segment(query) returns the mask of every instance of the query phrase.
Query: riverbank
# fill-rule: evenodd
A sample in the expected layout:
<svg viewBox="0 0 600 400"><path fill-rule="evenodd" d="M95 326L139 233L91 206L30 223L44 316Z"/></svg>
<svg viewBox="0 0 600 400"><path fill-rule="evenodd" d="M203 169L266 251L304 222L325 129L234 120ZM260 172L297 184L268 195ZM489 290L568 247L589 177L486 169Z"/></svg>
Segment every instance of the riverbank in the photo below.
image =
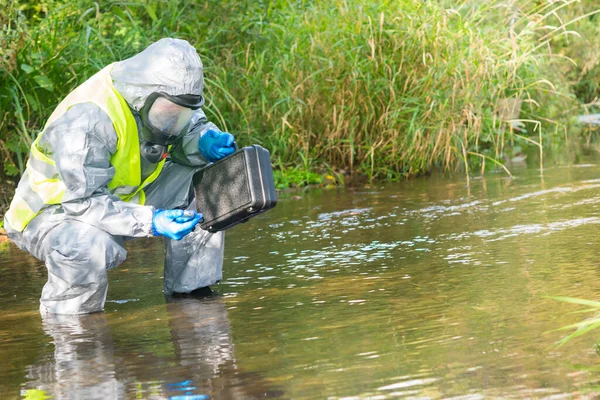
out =
<svg viewBox="0 0 600 400"><path fill-rule="evenodd" d="M383 181L372 181L367 175L353 174L345 170L332 171L322 166L316 171L299 167L286 169L274 169L274 179L278 197L298 199L303 197L306 192L313 189L334 189L342 187L360 188L380 183ZM567 166L580 164L583 160L593 163L600 159L600 143L595 139L598 127L593 124L585 124L578 127L583 133L578 140L573 139L556 146L549 146L543 154L543 161L540 165L557 166ZM498 174L508 176L525 168L531 168L538 169L540 164L540 154L538 149L530 147L525 149L520 149L511 157L505 157L502 167L497 166L495 170L465 170L464 165L453 172L438 168L432 169L430 173L440 175L453 175L461 177L467 187L471 178L481 178L487 175L494 175ZM0 181L0 242L4 233L1 229L4 215L13 196L16 185L14 181L4 179L4 181ZM425 173L417 177L409 178L413 180L426 179Z"/></svg>
<svg viewBox="0 0 600 400"><path fill-rule="evenodd" d="M466 164L470 170L493 169L516 152L563 140L566 132L572 132L570 115L576 115L580 102L596 95L597 80L592 79L600 62L591 49L600 48L595 30L598 23L594 13L599 10L592 0L555 2L534 5L526 1L493 0L482 6L480 2L466 1L424 2L402 1L377 4L364 0L316 2L270 2L212 1L197 5L181 0L94 4L83 1L46 0L42 2L10 0L1 20L4 34L0 48L0 110L8 110L0 120L0 152L6 173L17 176L23 171L28 147L59 100L103 66L136 53L155 40L167 36L187 39L196 47L205 65L206 115L220 127L235 134L241 146L258 143L271 150L275 169L286 172L279 176L278 186L312 184L323 176L359 176L379 180L398 180L427 173L435 168L452 170Z"/></svg>

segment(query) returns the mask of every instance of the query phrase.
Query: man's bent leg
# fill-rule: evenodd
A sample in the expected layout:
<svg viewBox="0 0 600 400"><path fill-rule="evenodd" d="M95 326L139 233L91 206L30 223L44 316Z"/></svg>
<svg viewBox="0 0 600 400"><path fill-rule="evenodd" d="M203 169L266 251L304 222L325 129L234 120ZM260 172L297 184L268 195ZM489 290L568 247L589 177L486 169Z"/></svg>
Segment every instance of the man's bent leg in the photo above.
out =
<svg viewBox="0 0 600 400"><path fill-rule="evenodd" d="M174 293L189 293L193 290L215 284L222 279L222 269L224 249L224 232L219 232L214 234L203 230L198 226L194 231L179 241L166 239L166 254L164 270L164 290L167 295ZM159 177L146 191L146 204L159 208L165 209L182 208L195 209L192 178L198 168L172 163L166 163Z"/></svg>
<svg viewBox="0 0 600 400"><path fill-rule="evenodd" d="M198 228L179 241L167 239L167 247L164 274L164 291L167 296L176 293L189 293L196 289L212 285L222 280L222 270L224 251L224 232L211 233Z"/></svg>
<svg viewBox="0 0 600 400"><path fill-rule="evenodd" d="M113 236L95 227L76 221L64 221L50 231L45 240L45 248L47 253L44 258L48 272L48 280L43 289L41 298L40 311L44 314L83 314L102 311L105 303L108 285L107 274L108 269L115 267L125 260L127 253L122 244L122 238Z"/></svg>

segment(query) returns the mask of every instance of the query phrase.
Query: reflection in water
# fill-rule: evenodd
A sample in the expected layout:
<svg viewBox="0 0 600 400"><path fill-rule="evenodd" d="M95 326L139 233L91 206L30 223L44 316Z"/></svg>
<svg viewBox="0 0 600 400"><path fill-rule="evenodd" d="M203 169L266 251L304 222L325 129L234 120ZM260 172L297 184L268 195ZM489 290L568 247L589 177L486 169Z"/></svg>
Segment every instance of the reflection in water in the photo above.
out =
<svg viewBox="0 0 600 400"><path fill-rule="evenodd" d="M230 325L225 304L214 296L201 300L187 296L179 297L170 298L167 304L167 309L169 316L169 324L176 356L181 373L179 375L184 381L169 386L170 391L177 390L180 395L191 395L190 391L180 386L185 385L196 388L196 392L208 394L211 399L244 399L281 398L282 392L267 388L260 375L242 373L235 364L234 351L230 330Z"/></svg>
<svg viewBox="0 0 600 400"><path fill-rule="evenodd" d="M229 323L225 306L221 301L209 300L200 300L188 297L178 298L174 297L167 304L167 309L169 316L169 324L175 352L179 361L179 365L186 368L185 372L191 375L182 377L189 381L195 381L199 384L198 379L217 378L224 372L233 371L235 368ZM206 382L206 387L212 387L214 382Z"/></svg>
<svg viewBox="0 0 600 400"><path fill-rule="evenodd" d="M220 298L213 297L202 299L187 297L168 299L166 307L172 342L172 357L152 355L147 352L137 354L150 368L142 368L127 361L137 356L117 346L106 313L76 316L46 316L43 321L44 332L52 338L54 352L43 360L27 368L27 381L22 392L32 398L43 398L47 396L57 399L114 399L133 398L156 399L250 399L281 397L281 392L266 389L257 375L245 375L236 368L226 307Z"/></svg>
<svg viewBox="0 0 600 400"><path fill-rule="evenodd" d="M59 399L90 399L95 398L116 399L125 397L125 385L116 374L117 364L111 332L104 313L77 316L61 315L54 315L43 318L43 326L44 332L51 337L54 348L54 354L49 359L28 368L27 378L31 381L25 387L44 391L49 395Z"/></svg>

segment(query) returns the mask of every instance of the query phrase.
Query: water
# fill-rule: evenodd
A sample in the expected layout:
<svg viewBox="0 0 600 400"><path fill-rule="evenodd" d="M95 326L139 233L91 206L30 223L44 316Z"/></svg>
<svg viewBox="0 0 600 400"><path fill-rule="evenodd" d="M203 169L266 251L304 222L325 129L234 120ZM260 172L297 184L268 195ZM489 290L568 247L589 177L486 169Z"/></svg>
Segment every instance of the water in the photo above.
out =
<svg viewBox="0 0 600 400"><path fill-rule="evenodd" d="M46 278L43 264L10 245L2 248L0 255L0 399L47 395L55 398L236 399L270 398L291 399L484 398L591 398L600 393L599 357L593 348L600 330L580 337L557 349L554 344L567 333L555 329L582 320L587 314L571 313L581 308L554 300L547 296L569 296L595 300L600 287L600 166L591 164L547 169L542 179L537 170L521 170L512 181L500 173L473 179L468 189L463 177L431 177L403 183L350 189L312 190L302 195L288 194L274 210L228 232L223 283L216 287L217 296L166 301L162 293L162 249L160 240L143 239L128 244L129 259L111 273L106 313L82 317L63 317L42 320L37 311L39 294Z"/></svg>

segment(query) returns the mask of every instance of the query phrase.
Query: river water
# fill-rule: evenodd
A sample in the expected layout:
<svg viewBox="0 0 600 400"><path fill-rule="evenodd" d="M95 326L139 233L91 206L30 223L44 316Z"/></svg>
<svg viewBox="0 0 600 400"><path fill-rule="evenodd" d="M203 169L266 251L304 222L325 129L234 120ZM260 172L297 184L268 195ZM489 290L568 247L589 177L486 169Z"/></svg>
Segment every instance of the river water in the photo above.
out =
<svg viewBox="0 0 600 400"><path fill-rule="evenodd" d="M11 245L0 247L0 399L32 398L254 399L263 398L297 399L480 398L591 398L600 393L600 357L593 348L600 331L593 331L556 348L555 343L570 332L555 329L583 320L589 314L575 312L581 307L557 301L549 296L567 296L596 300L600 289L600 165L584 164L545 169L543 178L535 168L518 171L513 180L499 173L472 179L468 188L463 176L425 178L402 183L347 189L314 189L303 194L285 194L275 209L227 232L224 282L214 287L216 294L203 298L165 299L162 293L162 240L144 239L128 243L129 260L111 272L106 312L82 317L59 317L42 320L38 313L38 298L46 277L44 265Z"/></svg>

